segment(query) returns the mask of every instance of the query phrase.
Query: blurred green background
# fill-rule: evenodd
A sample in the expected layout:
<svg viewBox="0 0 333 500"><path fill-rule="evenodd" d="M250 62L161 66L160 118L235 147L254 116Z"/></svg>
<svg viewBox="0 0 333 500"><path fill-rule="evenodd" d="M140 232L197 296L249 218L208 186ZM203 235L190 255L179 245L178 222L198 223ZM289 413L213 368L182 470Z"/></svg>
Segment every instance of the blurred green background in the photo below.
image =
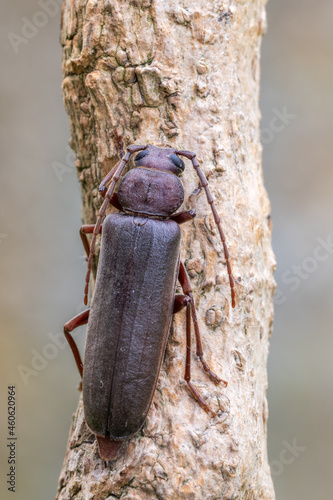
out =
<svg viewBox="0 0 333 500"><path fill-rule="evenodd" d="M35 15L42 10L38 1L27 0L18 4L9 0L1 0L1 146L2 166L0 176L1 209L0 218L1 322L0 386L1 472L0 499L13 498L6 490L7 454L5 445L7 386L13 384L17 386L18 468L16 500L44 500L54 498L71 420L79 395L76 389L79 379L70 351L64 344L60 333L64 322L83 309L82 288L86 266L78 234L80 222L80 198L72 154L68 146L69 129L61 94L61 50L59 39L60 8L43 17ZM263 156L265 182L272 204L273 244L278 264L276 275L278 290L275 301L275 322L269 358L269 457L278 500L307 500L332 498L332 406L333 352L332 321L333 230L332 225L333 200L332 193L333 40L332 36L333 4L331 0L319 0L315 4L309 0L270 0L268 7L268 34L263 38L261 99ZM25 25L26 44L8 33L21 34ZM34 19L40 25L36 33L27 22ZM26 379L17 373L20 365Z"/></svg>

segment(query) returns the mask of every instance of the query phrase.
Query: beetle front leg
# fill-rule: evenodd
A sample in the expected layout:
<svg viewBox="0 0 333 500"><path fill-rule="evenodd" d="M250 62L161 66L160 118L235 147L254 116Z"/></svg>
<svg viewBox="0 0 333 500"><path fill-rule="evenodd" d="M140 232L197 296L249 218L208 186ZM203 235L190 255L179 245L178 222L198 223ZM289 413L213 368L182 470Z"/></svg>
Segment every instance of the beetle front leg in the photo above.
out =
<svg viewBox="0 0 333 500"><path fill-rule="evenodd" d="M95 249L96 238L99 233L103 218L108 204L112 198L115 186L120 177L125 166L133 153L146 149L148 146L136 145L131 145L127 147L127 151L121 160L107 176L101 184L100 189L105 197L104 201L98 213L97 219L93 233L93 236L91 241L90 250L88 261L88 266L85 283L84 296L84 304L88 304L88 295L90 272L91 272L93 257ZM106 187L103 183L112 179L112 182L105 192Z"/></svg>
<svg viewBox="0 0 333 500"><path fill-rule="evenodd" d="M174 214L168 218L176 222L180 225L181 224L189 221L194 219L193 218L197 215L196 214L195 210L188 210L190 211L185 211Z"/></svg>
<svg viewBox="0 0 333 500"><path fill-rule="evenodd" d="M107 190L106 186L109 181L111 180L117 169L121 161L121 160L125 154L123 147L122 135L117 133L117 132L116 128L111 134L113 138L114 138L117 145L118 152L120 159L120 160L115 166L106 176L102 181L99 187L99 191L102 196L105 197Z"/></svg>
<svg viewBox="0 0 333 500"><path fill-rule="evenodd" d="M191 312L194 328L196 340L197 352L196 352L205 371L211 379L217 386L221 381L226 386L228 385L227 381L220 379L210 368L203 356L203 350L200 332L198 324L192 291L189 278L184 264L180 260L179 274L178 278L184 292L190 299L191 303Z"/></svg>
<svg viewBox="0 0 333 500"><path fill-rule="evenodd" d="M80 326L87 324L89 316L90 310L91 309L87 309L76 316L69 321L64 325L64 334L70 346L74 356L81 378L83 374L83 365L80 354L79 350L71 334L74 329Z"/></svg>
<svg viewBox="0 0 333 500"><path fill-rule="evenodd" d="M115 191L108 202L114 207L120 211L124 212L122 205L121 205L119 200L118 195ZM104 191L100 190L100 193L103 198L105 198L106 192L107 191Z"/></svg>
<svg viewBox="0 0 333 500"><path fill-rule="evenodd" d="M190 194L189 200L191 209L187 211L177 212L179 213L174 214L169 217L172 221L173 220L179 224L179 225L194 219L196 216L196 200L199 195L200 195L201 191L201 185L199 185L199 187L195 189L191 195Z"/></svg>
<svg viewBox="0 0 333 500"><path fill-rule="evenodd" d="M118 168L121 162L121 159L115 166L105 177L102 181L99 187L99 192L104 198L107 192L107 188L106 186L110 181L114 175Z"/></svg>

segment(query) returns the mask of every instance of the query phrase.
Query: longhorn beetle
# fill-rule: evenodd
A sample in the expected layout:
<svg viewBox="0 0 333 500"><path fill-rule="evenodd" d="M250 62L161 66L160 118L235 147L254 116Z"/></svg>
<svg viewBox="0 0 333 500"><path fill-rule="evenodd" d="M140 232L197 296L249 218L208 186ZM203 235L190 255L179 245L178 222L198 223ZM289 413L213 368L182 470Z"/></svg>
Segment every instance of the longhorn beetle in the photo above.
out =
<svg viewBox="0 0 333 500"><path fill-rule="evenodd" d="M225 239L207 182L193 152L178 150L170 147L162 148L151 145L130 145L124 154L121 136L115 135L119 147L121 159L102 181L99 191L104 198L95 225L81 226L80 233L88 259L84 301L87 305L89 280L97 235L103 233L95 287L90 307L65 324L64 333L73 352L79 372L83 380L83 400L86 423L97 438L101 458L108 460L115 458L123 442L137 433L143 425L151 404L166 346L172 315L186 307L186 346L185 379L193 396L207 413L216 414L206 403L191 382L191 318L193 323L198 357L205 371L215 384L224 383L210 368L204 359L198 323L189 278L184 265L180 260L180 247L181 233L179 225L194 218L196 214L194 205L191 210L176 212L184 200L183 186L179 178L185 167L181 156L190 159L200 181L199 187L190 198L191 202L204 188L223 245L231 291L232 307L236 307L234 285ZM76 327L88 323L84 365L71 333ZM134 159L135 165L121 180L117 194L114 189L132 153L138 153ZM110 214L102 221L109 202L120 212ZM181 285L184 295L175 295L177 278ZM87 236L90 232L92 238L90 247Z"/></svg>

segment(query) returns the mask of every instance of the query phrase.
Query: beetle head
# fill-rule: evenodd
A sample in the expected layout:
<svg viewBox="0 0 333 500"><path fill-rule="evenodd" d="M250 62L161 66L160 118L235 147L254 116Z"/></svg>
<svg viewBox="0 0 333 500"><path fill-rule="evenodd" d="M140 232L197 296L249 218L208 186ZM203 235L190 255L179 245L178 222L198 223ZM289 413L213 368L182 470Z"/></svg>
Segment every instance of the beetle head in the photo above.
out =
<svg viewBox="0 0 333 500"><path fill-rule="evenodd" d="M151 145L148 145L147 148L139 152L134 159L136 167L143 167L172 173L178 176L182 173L185 167L183 160L176 154L176 149L172 148L163 148Z"/></svg>

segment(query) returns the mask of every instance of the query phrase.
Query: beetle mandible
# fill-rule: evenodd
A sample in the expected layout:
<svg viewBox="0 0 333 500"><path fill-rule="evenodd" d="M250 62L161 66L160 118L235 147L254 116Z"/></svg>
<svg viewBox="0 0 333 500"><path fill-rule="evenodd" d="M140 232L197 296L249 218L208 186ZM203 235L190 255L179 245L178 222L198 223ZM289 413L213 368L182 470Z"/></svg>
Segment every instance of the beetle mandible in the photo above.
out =
<svg viewBox="0 0 333 500"><path fill-rule="evenodd" d="M202 187L205 191L223 245L231 291L232 307L235 307L235 289L224 234L208 186L207 180L200 168L194 153L167 147L131 145L124 154L121 136L116 135L121 159L102 181L99 190L104 199L95 225L81 226L80 233L88 259L84 301L87 305L89 279L97 235L103 233L95 287L90 307L65 324L64 332L74 355L79 372L82 378L84 412L87 425L97 438L101 458L108 461L115 458L123 442L136 434L143 425L152 401L167 341L172 315L186 307L186 346L185 379L192 394L207 413L216 414L206 403L191 381L191 319L194 327L198 357L205 371L215 384L224 383L210 368L203 357L202 345L189 277L184 265L180 260L180 247L181 233L179 225L194 218L196 214L194 206L190 210L177 212L184 200L183 186L179 178L185 167L180 155L190 160L199 178L200 186L192 196L197 196ZM71 333L76 327L88 323L84 363ZM113 190L133 152L137 154L134 160L135 166L121 179L117 193ZM107 216L102 224L106 209L109 202L120 211ZM177 278L181 285L184 295L175 295ZM93 235L90 246L87 237L89 233Z"/></svg>

